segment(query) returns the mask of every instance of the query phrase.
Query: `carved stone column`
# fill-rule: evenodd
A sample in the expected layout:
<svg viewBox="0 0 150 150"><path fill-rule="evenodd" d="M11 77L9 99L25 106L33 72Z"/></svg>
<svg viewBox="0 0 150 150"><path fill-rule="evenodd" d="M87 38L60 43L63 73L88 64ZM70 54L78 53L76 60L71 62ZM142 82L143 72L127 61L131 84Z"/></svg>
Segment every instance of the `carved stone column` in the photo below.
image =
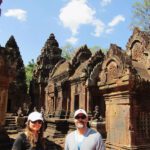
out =
<svg viewBox="0 0 150 150"><path fill-rule="evenodd" d="M9 78L5 78L4 76L2 81L1 78L2 80L2 76L0 76L1 77L0 80L0 149L3 148L1 149L5 149L7 146L8 148L10 143L9 138L4 128L3 128L5 124L5 116L7 109L8 93L8 86L10 81Z"/></svg>
<svg viewBox="0 0 150 150"><path fill-rule="evenodd" d="M5 125L5 114L7 110L7 105L8 91L8 86L6 87L0 87L0 125L3 126Z"/></svg>
<svg viewBox="0 0 150 150"><path fill-rule="evenodd" d="M87 88L87 109L86 107L88 115L90 118L92 116L91 109L91 93L90 88Z"/></svg>

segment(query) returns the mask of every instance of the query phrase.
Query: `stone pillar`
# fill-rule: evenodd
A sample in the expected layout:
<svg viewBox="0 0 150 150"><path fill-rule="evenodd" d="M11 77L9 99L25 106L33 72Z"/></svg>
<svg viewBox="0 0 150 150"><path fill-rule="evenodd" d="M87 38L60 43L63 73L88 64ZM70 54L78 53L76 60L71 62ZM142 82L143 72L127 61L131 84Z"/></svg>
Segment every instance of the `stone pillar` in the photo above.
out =
<svg viewBox="0 0 150 150"><path fill-rule="evenodd" d="M89 88L86 89L87 91L86 90L87 94L87 108L86 109L89 117L93 116L92 115L91 110L91 93Z"/></svg>
<svg viewBox="0 0 150 150"><path fill-rule="evenodd" d="M8 89L9 81L7 77L5 81L4 79L2 82L0 80L0 149L5 149L9 147L10 143L9 137L8 136L4 128L5 122L5 116L7 109L8 93Z"/></svg>
<svg viewBox="0 0 150 150"><path fill-rule="evenodd" d="M8 87L0 87L0 125L3 126L5 125L5 114L7 110L7 105L8 91Z"/></svg>
<svg viewBox="0 0 150 150"><path fill-rule="evenodd" d="M109 147L111 144L111 148L118 149L116 148L123 149L123 146L125 149L129 149L127 148L130 147L131 143L131 133L130 124L131 120L130 116L131 110L131 106L128 92L123 91L121 92L116 92L104 94L105 99L106 103L106 128L107 134L106 145Z"/></svg>
<svg viewBox="0 0 150 150"><path fill-rule="evenodd" d="M73 83L71 86L71 114L70 114L71 116L74 112L74 102L75 104L74 100L75 102L74 97L75 85Z"/></svg>
<svg viewBox="0 0 150 150"><path fill-rule="evenodd" d="M87 92L86 88L84 84L82 84L82 103L83 107L82 105L83 109L85 109L87 112Z"/></svg>

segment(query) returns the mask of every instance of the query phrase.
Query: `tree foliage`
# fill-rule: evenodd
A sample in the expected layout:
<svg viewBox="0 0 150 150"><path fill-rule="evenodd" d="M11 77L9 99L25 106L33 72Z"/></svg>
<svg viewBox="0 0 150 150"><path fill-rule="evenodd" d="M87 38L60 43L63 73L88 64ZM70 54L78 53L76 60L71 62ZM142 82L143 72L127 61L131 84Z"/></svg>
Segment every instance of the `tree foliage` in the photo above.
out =
<svg viewBox="0 0 150 150"><path fill-rule="evenodd" d="M132 9L133 14L132 18L132 22L131 22L129 27L132 31L134 27L138 27L143 30L150 33L150 0L144 0L140 1L138 0L133 4Z"/></svg>
<svg viewBox="0 0 150 150"><path fill-rule="evenodd" d="M26 83L28 87L29 90L30 82L32 79L33 74L33 70L36 65L36 62L35 64L34 59L32 59L32 60L27 63L29 64L25 67L26 75Z"/></svg>
<svg viewBox="0 0 150 150"><path fill-rule="evenodd" d="M67 44L63 47L61 47L62 51L62 57L63 57L67 60L69 60L72 56L76 49L76 48L70 45L71 44Z"/></svg>
<svg viewBox="0 0 150 150"><path fill-rule="evenodd" d="M104 54L106 53L107 49L102 49L102 48L98 46L94 46L90 48L89 48L92 53L94 53L99 50L101 49Z"/></svg>
<svg viewBox="0 0 150 150"><path fill-rule="evenodd" d="M72 46L69 44L65 45L67 46L61 47L62 51L62 57L63 57L67 60L71 59L71 58L73 54L77 49L77 48ZM94 46L90 48L89 48L92 54L93 53L97 51L97 50L101 49L104 54L106 53L107 49L102 49L98 46Z"/></svg>

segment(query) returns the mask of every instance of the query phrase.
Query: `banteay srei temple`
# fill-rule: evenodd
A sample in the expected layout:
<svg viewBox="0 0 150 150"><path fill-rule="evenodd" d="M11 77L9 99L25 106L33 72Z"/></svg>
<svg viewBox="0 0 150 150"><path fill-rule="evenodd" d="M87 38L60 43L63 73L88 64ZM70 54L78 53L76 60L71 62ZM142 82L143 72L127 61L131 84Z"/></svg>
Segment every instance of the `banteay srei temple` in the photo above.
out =
<svg viewBox="0 0 150 150"><path fill-rule="evenodd" d="M100 132L103 138L107 150L150 150L150 35L147 33L137 28L135 28L132 35L127 42L125 50L115 44L111 44L106 54L99 50L92 54L87 45L84 45L77 49L70 59L66 60L61 56L62 51L53 33L51 34L41 51L41 55L37 59L37 64L33 72L33 77L30 84L29 95L27 91L26 79L24 66L18 46L13 36L10 37L10 38L4 47L0 46L0 149L5 149L4 147L10 144L8 133L11 130L9 121L14 118L15 123L13 131L19 132L23 127L27 118L28 113L32 111L37 111L42 112L46 123L45 135L49 138L50 137L57 138L64 137L71 131L75 130L75 127L73 117L75 110L82 108L87 111L89 118L88 126Z"/></svg>

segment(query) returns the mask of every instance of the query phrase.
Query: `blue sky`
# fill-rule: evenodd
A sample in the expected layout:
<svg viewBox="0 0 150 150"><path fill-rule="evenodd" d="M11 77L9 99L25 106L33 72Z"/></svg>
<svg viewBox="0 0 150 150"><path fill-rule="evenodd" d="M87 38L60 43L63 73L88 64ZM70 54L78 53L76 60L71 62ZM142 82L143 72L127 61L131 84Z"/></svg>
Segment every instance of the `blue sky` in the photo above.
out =
<svg viewBox="0 0 150 150"><path fill-rule="evenodd" d="M15 38L17 43L25 65L33 58L36 62L37 57L41 54L41 50L45 43L51 33L54 33L55 37L59 44L59 47L63 47L68 43L75 47L79 47L85 44L89 47L98 46L102 48L109 48L111 43L116 44L124 49L126 48L126 45L132 33L128 28L131 21L132 13L131 9L133 4L137 0L43 0L3 0L3 3L1 5L2 13L0 19L0 45L4 46L12 34Z"/></svg>

